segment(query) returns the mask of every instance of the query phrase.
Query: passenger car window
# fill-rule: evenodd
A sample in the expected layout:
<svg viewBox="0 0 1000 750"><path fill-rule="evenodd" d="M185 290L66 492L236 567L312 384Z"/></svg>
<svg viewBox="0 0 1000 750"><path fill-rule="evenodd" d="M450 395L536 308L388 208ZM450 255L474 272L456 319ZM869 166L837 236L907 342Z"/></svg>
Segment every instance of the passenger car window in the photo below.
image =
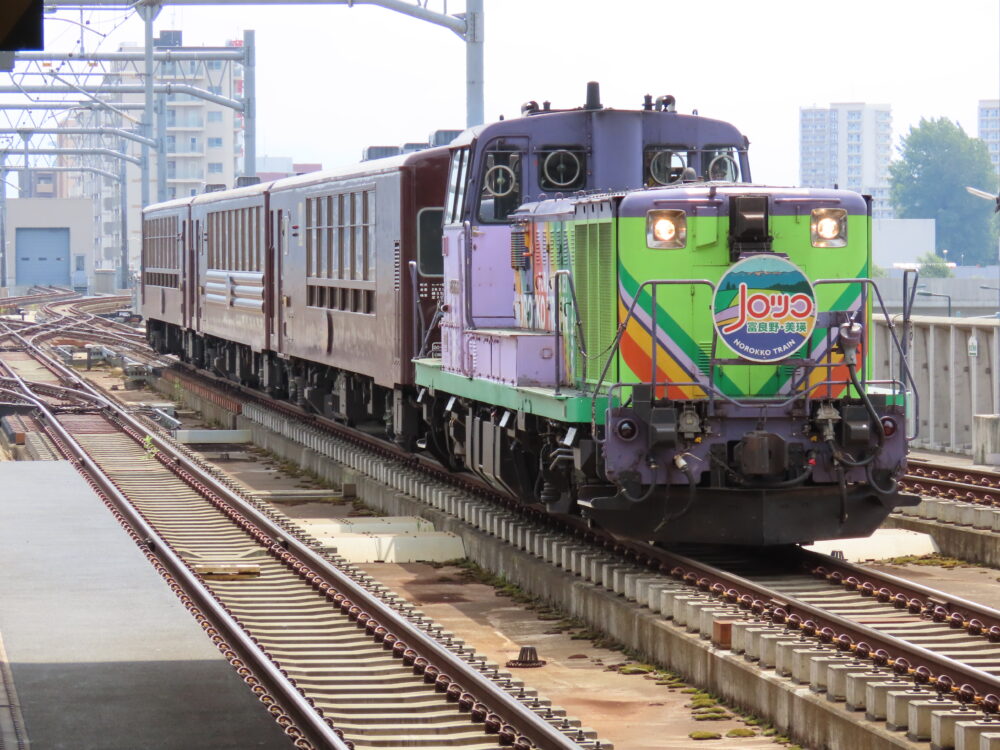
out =
<svg viewBox="0 0 1000 750"><path fill-rule="evenodd" d="M443 272L442 237L443 227L443 210L435 208L425 208L418 212L417 250L418 270L422 276L441 276Z"/></svg>

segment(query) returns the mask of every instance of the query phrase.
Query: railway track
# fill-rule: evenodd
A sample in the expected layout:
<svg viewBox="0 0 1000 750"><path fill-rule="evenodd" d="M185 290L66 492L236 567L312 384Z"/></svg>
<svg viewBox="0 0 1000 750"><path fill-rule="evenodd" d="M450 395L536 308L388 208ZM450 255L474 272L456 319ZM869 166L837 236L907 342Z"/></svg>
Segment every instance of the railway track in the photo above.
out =
<svg viewBox="0 0 1000 750"><path fill-rule="evenodd" d="M0 314L9 314L24 306L29 306L64 299L74 298L78 296L76 292L70 289L55 287L33 287L27 295L0 298Z"/></svg>
<svg viewBox="0 0 1000 750"><path fill-rule="evenodd" d="M904 485L908 490L926 496L972 503L986 507L1000 508L1000 474L986 470L937 464L931 461L911 457Z"/></svg>
<svg viewBox="0 0 1000 750"><path fill-rule="evenodd" d="M715 550L700 550L697 557L609 539L567 518L548 524L538 511L503 501L490 512L480 509L487 491L439 470L425 470L410 456L393 456L393 448L368 436L345 435L340 428L295 412L294 406L266 406L257 395L188 374L171 373L168 377L184 380L185 389L214 395L234 411L269 412L276 421L298 422L297 431L315 450L320 439L336 444L341 460L377 442L379 475L438 505L474 519L479 526L578 575L642 603L653 604L652 589L658 593L656 608L682 628L712 632L714 622L732 622L732 646L763 667L811 684L834 701L843 700L898 728L905 709L887 709L886 694L892 690L905 693L910 703L933 697L960 718L993 717L1000 709L1000 612L839 561L789 550L767 559L737 557ZM285 656L303 651L300 646L266 640L274 624L291 615L282 608L298 597L274 582L281 605L260 605L268 600L248 594L237 574L236 580L213 583L221 591L228 587L244 595L233 611L262 627L268 649ZM323 679L324 664L339 658L327 643L294 678L327 698L330 711L345 708L335 700L337 680ZM235 564L228 553L210 557L224 569ZM872 684L878 688L871 696L851 684ZM377 463L357 457L355 468ZM467 494L467 502L454 500L457 489ZM282 532L294 539L290 524L282 525ZM422 704L430 717L442 715ZM371 709L362 716L375 716L379 710ZM405 693L415 705L424 702Z"/></svg>
<svg viewBox="0 0 1000 750"><path fill-rule="evenodd" d="M502 672L484 673L481 662L443 631L435 631L417 611L360 574L346 575L289 532L274 516L239 495L133 417L80 384L76 376L51 359L45 365L73 383L74 414L51 407L35 396L41 386L29 385L8 367L4 385L20 384L21 398L32 402L52 442L87 474L127 523L150 557L167 570L187 603L197 608L252 688L259 693L298 746L345 748L411 747L489 750L499 747L554 749L601 747L596 738L552 712L550 707ZM45 359L37 349L15 334L35 358Z"/></svg>
<svg viewBox="0 0 1000 750"><path fill-rule="evenodd" d="M645 604L651 601L640 591L659 585L669 587L671 603L662 612L680 624L711 634L713 620L741 620L737 631L763 629L769 638L786 643L781 665L765 659L763 666L814 684L822 692L828 691L828 673L835 674L833 700L846 700L847 674L862 682L884 681L872 701L883 701L890 688L914 694L907 697L941 700L941 708L953 707L961 719L996 715L1000 705L1000 612L846 562L789 548L768 559L736 557L711 549L693 556L607 538L568 518L549 524L541 513L500 499L494 511L484 511L481 500L488 492L482 488L469 490L469 501L442 500L443 495L454 492L460 480L432 472L430 480L412 457L401 458L398 465L384 465L392 449L383 446L376 474L382 480L468 520L479 527L584 578ZM339 429L299 414L293 422L287 405L263 407L254 395L239 396L238 390L223 384L224 396L245 414L280 431L282 422L288 426L287 436L363 471L375 462L353 457L371 438L355 436L342 441ZM204 380L171 372L167 377L184 379L184 388L212 389ZM756 643L742 636L736 644L759 662ZM814 659L827 660L814 681L810 672ZM786 663L795 650L809 652L809 659ZM867 696L854 690L853 705L865 707ZM895 728L908 721L897 710L890 715ZM871 716L884 720L887 712L875 705Z"/></svg>

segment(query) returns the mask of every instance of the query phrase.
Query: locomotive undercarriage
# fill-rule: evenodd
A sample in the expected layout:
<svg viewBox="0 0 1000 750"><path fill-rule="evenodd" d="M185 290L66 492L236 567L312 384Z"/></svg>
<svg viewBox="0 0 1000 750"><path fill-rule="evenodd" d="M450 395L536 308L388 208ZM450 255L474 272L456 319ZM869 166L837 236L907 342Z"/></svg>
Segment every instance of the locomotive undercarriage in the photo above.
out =
<svg viewBox="0 0 1000 750"><path fill-rule="evenodd" d="M416 401L421 408L421 418L427 429L418 444L453 470L468 470L495 488L524 501L543 503L550 512L575 512L577 491L580 481L580 455L586 455L592 468L593 442L577 428L521 411L515 411L469 399L420 389Z"/></svg>

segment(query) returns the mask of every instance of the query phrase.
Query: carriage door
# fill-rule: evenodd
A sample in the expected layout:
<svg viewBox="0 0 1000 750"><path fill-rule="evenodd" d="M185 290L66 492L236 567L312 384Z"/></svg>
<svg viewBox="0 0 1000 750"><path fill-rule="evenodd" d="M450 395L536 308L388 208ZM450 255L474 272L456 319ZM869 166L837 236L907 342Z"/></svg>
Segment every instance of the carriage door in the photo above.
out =
<svg viewBox="0 0 1000 750"><path fill-rule="evenodd" d="M194 220L190 241L190 251L189 255L191 266L191 277L192 312L191 329L200 330L200 320L202 299L201 264L200 256L203 251L203 239L201 233L200 220Z"/></svg>
<svg viewBox="0 0 1000 750"><path fill-rule="evenodd" d="M284 348L284 313L282 277L283 258L285 241L284 230L286 212L280 209L270 211L270 227L271 241L269 245L269 251L268 268L273 281L270 285L269 294L268 330L273 350L283 354Z"/></svg>
<svg viewBox="0 0 1000 750"><path fill-rule="evenodd" d="M195 298L198 284L196 275L197 267L195 259L194 241L191 232L190 220L181 221L181 230L179 238L181 257L181 267L183 283L183 327L189 330L192 326L194 316Z"/></svg>

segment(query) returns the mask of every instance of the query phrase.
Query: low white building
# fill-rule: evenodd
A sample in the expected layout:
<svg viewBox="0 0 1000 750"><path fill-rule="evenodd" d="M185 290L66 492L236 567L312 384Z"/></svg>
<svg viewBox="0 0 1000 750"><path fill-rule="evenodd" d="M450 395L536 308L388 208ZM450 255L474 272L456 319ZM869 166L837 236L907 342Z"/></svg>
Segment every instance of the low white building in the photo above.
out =
<svg viewBox="0 0 1000 750"><path fill-rule="evenodd" d="M885 269L891 269L896 263L914 263L918 257L928 252L934 252L936 243L936 223L934 219L873 219L873 263ZM958 258L949 258L950 261L958 261Z"/></svg>
<svg viewBox="0 0 1000 750"><path fill-rule="evenodd" d="M33 285L70 287L82 292L89 291L93 264L94 229L93 204L90 199L27 198L23 199L8 199L6 203L6 216L4 257L8 286L16 288L16 294Z"/></svg>

